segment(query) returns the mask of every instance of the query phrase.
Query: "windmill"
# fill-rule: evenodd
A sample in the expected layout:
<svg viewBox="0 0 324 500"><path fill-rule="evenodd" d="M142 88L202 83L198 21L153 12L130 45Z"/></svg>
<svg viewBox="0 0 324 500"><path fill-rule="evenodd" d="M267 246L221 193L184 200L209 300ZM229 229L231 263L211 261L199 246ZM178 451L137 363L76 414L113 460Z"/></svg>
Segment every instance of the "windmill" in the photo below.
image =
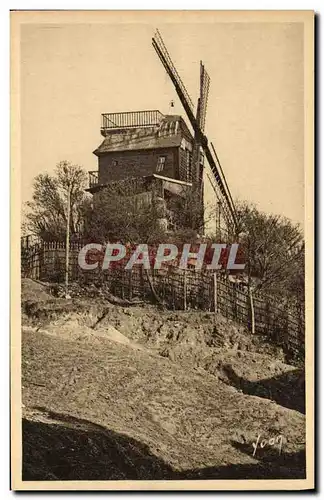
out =
<svg viewBox="0 0 324 500"><path fill-rule="evenodd" d="M197 184L198 189L202 191L203 187L203 164L201 154L201 135L204 133L206 117L208 96L210 83L210 78L201 60L200 62L200 94L198 98L196 117L196 121L201 134L195 133L193 153L193 170L195 174L194 183Z"/></svg>
<svg viewBox="0 0 324 500"><path fill-rule="evenodd" d="M211 143L212 148L209 147L208 140L204 133L206 117L208 97L210 84L210 78L202 62L200 62L200 89L196 112L194 106L193 102L182 80L173 63L159 31L157 30L152 40L152 44L174 86L178 96L194 131L194 143L192 159L193 171L193 186L199 193L203 204L203 172L202 151L207 160L210 173L209 177L221 210L228 232L234 234L236 233L237 220L234 203L215 149Z"/></svg>

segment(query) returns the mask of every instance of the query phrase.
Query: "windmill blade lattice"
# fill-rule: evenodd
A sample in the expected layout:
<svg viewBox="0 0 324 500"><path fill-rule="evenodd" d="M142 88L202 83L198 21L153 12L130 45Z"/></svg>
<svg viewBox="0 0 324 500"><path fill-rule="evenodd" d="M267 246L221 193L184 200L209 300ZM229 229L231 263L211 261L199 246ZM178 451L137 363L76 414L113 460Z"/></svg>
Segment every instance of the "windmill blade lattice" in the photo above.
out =
<svg viewBox="0 0 324 500"><path fill-rule="evenodd" d="M205 121L210 81L210 78L201 62L201 72L200 76L202 82L199 101L198 104L197 117L195 116L193 103L185 86L173 63L159 31L157 30L152 40L152 44L169 76L175 87L177 93L195 133L195 143L201 145L204 152L212 173L214 186L217 191L217 197L222 203L222 208L228 225L234 227L234 232L236 229L236 216L235 207L227 184L223 173L219 168L217 155L213 154L209 147L207 138L204 134Z"/></svg>

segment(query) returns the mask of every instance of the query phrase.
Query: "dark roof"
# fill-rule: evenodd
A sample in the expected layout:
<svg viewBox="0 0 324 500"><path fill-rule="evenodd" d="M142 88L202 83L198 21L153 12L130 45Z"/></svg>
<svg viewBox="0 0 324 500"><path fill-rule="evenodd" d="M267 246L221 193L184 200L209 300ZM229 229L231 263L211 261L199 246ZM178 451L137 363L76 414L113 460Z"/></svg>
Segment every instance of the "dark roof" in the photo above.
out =
<svg viewBox="0 0 324 500"><path fill-rule="evenodd" d="M98 155L110 152L117 152L140 150L144 150L161 148L180 147L183 136L192 141L192 136L183 119L178 115L166 115L159 125L150 127L140 127L136 128L112 130L108 132L103 142L93 153Z"/></svg>

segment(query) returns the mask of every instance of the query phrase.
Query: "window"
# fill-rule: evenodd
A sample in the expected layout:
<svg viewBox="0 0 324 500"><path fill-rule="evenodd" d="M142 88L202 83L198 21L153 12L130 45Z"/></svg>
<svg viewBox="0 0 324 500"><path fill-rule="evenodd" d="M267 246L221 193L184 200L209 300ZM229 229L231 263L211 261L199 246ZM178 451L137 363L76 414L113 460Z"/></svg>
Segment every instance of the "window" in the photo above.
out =
<svg viewBox="0 0 324 500"><path fill-rule="evenodd" d="M156 171L159 172L163 171L165 165L166 157L164 156L160 156L158 159Z"/></svg>

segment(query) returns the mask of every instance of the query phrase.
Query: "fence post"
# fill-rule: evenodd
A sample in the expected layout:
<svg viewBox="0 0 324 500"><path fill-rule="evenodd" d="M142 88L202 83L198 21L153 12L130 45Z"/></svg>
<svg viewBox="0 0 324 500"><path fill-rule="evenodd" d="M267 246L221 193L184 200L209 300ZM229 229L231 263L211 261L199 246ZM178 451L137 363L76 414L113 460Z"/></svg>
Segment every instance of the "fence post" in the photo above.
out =
<svg viewBox="0 0 324 500"><path fill-rule="evenodd" d="M70 200L71 195L70 188L70 184L68 184L67 203L67 213L66 234L66 239L65 246L66 244L65 255L65 297L66 299L70 298L68 291L69 285L69 268L70 246L70 209L71 211Z"/></svg>
<svg viewBox="0 0 324 500"><path fill-rule="evenodd" d="M129 295L129 289L130 291L129 282L129 277L127 273L127 270L126 272L124 268L122 271L122 274L120 278L121 290L121 298L124 299L125 297L125 291L128 290L128 297ZM127 277L128 279L128 284L127 281Z"/></svg>
<svg viewBox="0 0 324 500"><path fill-rule="evenodd" d="M289 351L290 345L290 328L289 321L290 317L288 308L287 307L286 313L283 332L283 339L285 347L286 350Z"/></svg>
<svg viewBox="0 0 324 500"><path fill-rule="evenodd" d="M305 334L304 336L303 319L302 308L300 304L296 304L295 309L295 316L297 321L298 337L299 342L303 343L304 342Z"/></svg>
<svg viewBox="0 0 324 500"><path fill-rule="evenodd" d="M253 296L252 291L250 286L249 288L249 292L250 308L251 326L251 333L254 334L255 334L255 322L254 307Z"/></svg>
<svg viewBox="0 0 324 500"><path fill-rule="evenodd" d="M175 274L174 270L171 271L173 271L172 273L171 284L172 304L173 310L177 309L176 308L175 299L175 282L174 278Z"/></svg>
<svg viewBox="0 0 324 500"><path fill-rule="evenodd" d="M40 277L40 253L38 250L36 254L35 252L36 262L35 275L35 279L37 279L37 281Z"/></svg>
<svg viewBox="0 0 324 500"><path fill-rule="evenodd" d="M132 270L130 270L129 273L129 300L133 299L132 298Z"/></svg>
<svg viewBox="0 0 324 500"><path fill-rule="evenodd" d="M40 253L40 264L39 275L39 279L44 279L47 273L46 271L47 269L47 264L48 252L45 244L44 242L40 248L39 255Z"/></svg>
<svg viewBox="0 0 324 500"><path fill-rule="evenodd" d="M265 307L265 332L268 336L271 330L271 320L270 307L270 303L268 298L266 296Z"/></svg>
<svg viewBox="0 0 324 500"><path fill-rule="evenodd" d="M233 318L236 322L237 320L237 290L236 285L237 284L233 283L232 290L232 310Z"/></svg>
<svg viewBox="0 0 324 500"><path fill-rule="evenodd" d="M218 307L217 300L218 299L217 292L217 275L215 270L213 277L213 293L214 309L215 317L217 313L217 305Z"/></svg>
<svg viewBox="0 0 324 500"><path fill-rule="evenodd" d="M183 282L184 288L183 287L184 299L184 311L188 310L187 309L187 273L185 269L184 272L184 278Z"/></svg>
<svg viewBox="0 0 324 500"><path fill-rule="evenodd" d="M140 266L140 274L139 289L139 293L145 296L145 289L143 273L143 266Z"/></svg>

